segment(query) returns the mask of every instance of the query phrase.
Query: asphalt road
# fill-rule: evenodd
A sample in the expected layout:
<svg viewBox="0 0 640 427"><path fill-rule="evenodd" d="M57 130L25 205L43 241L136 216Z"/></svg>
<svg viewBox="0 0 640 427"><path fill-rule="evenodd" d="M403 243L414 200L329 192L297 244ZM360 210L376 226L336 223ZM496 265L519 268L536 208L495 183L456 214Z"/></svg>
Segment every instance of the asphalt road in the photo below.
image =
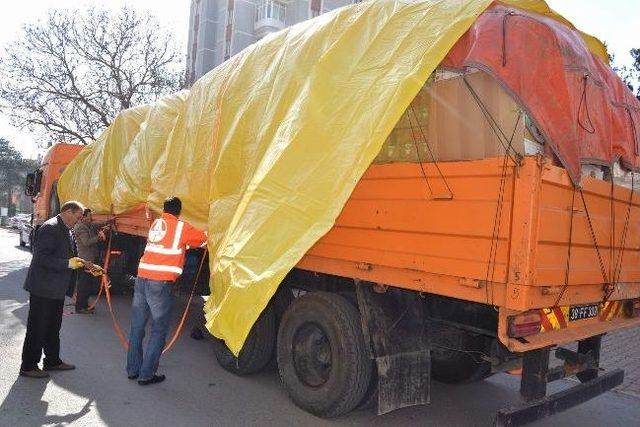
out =
<svg viewBox="0 0 640 427"><path fill-rule="evenodd" d="M189 326L174 348L161 359L160 372L168 375L164 383L143 388L126 378L124 367L125 355L112 328L106 306L100 302L95 315L66 315L63 320L62 337L62 359L78 365L75 371L53 373L48 380L18 377L20 358L28 308L28 294L21 288L31 256L28 252L17 247L18 235L0 228L0 389L0 426L68 425L81 426L167 426L182 425L197 426L294 425L317 426L372 426L385 425L490 426L495 413L500 408L518 403L519 378L506 375L497 375L485 381L470 385L452 386L433 383L431 405L404 409L382 416L376 416L373 410L360 410L339 419L323 420L308 414L293 405L280 385L275 369L250 377L236 377L222 370L216 363L208 340L196 341L188 337ZM612 391L562 414L535 424L541 426L640 426L640 398ZM115 300L116 312L124 328L128 329L130 296L117 296ZM200 300L194 308L191 325L202 321ZM566 380L553 385L552 389L564 388L576 383ZM179 311L183 302L175 305ZM70 306L64 311L73 312Z"/></svg>

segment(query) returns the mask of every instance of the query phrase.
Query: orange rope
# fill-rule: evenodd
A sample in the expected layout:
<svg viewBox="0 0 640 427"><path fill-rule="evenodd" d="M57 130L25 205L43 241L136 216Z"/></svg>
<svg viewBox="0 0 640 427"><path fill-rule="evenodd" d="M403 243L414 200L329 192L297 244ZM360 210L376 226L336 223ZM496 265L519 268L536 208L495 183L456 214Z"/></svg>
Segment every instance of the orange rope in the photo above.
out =
<svg viewBox="0 0 640 427"><path fill-rule="evenodd" d="M105 290L105 295L107 303L111 317L114 330L119 338L121 344L125 350L128 350L128 342L116 317L112 306L111 299L110 289L109 283L106 278L106 271L103 275L103 279L102 283Z"/></svg>
<svg viewBox="0 0 640 427"><path fill-rule="evenodd" d="M162 352L163 354L169 350L174 344L177 340L184 326L191 304L200 275L203 267L207 252L207 250L205 247L199 266L191 291L190 295L181 319L176 329L176 330L168 344L165 347Z"/></svg>
<svg viewBox="0 0 640 427"><path fill-rule="evenodd" d="M101 277L100 285L98 293L93 303L89 305L88 310L93 310L97 304L102 294L104 287L104 282L105 282L104 278L109 264L111 254L112 234L110 231L109 236L103 268L104 273Z"/></svg>

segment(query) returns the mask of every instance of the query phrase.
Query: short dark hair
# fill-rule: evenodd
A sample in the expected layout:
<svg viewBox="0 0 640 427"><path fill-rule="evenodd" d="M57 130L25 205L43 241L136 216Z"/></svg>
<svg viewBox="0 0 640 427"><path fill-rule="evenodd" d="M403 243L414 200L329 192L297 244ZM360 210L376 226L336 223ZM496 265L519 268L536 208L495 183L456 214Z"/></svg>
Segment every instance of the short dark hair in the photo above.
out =
<svg viewBox="0 0 640 427"><path fill-rule="evenodd" d="M171 214L175 216L179 216L182 208L182 204L181 200L177 197L173 196L165 199L163 207L163 212Z"/></svg>
<svg viewBox="0 0 640 427"><path fill-rule="evenodd" d="M89 208L85 208L83 212L83 217L86 217L92 213L92 210Z"/></svg>
<svg viewBox="0 0 640 427"><path fill-rule="evenodd" d="M70 210L74 212L78 211L79 210L84 210L84 207L80 202L76 201L67 201L62 205L60 209L60 213Z"/></svg>

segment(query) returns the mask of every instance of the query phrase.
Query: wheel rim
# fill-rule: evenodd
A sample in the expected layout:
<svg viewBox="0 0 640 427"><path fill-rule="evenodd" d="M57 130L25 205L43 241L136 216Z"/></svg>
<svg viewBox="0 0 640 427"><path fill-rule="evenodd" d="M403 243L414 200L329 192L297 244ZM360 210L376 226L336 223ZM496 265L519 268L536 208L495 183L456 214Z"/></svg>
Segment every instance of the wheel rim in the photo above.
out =
<svg viewBox="0 0 640 427"><path fill-rule="evenodd" d="M332 370L332 355L330 342L324 330L318 325L314 323L304 323L295 333L293 339L293 364L298 378L305 384L310 387L320 387L328 381Z"/></svg>

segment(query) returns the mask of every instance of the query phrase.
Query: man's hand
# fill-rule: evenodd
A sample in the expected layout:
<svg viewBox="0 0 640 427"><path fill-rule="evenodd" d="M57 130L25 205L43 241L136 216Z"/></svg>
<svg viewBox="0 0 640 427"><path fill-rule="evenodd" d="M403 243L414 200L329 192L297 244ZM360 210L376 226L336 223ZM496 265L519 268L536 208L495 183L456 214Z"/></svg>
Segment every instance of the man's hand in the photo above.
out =
<svg viewBox="0 0 640 427"><path fill-rule="evenodd" d="M81 258L77 257L73 257L69 259L68 264L68 268L71 269L75 270L83 267L86 263L86 261Z"/></svg>
<svg viewBox="0 0 640 427"><path fill-rule="evenodd" d="M105 241L106 239L105 230L106 229L102 228L97 233L98 236L101 241Z"/></svg>
<svg viewBox="0 0 640 427"><path fill-rule="evenodd" d="M91 262L87 262L85 265L85 271L86 271L91 274L95 277L101 276L104 272L104 270L98 265Z"/></svg>

